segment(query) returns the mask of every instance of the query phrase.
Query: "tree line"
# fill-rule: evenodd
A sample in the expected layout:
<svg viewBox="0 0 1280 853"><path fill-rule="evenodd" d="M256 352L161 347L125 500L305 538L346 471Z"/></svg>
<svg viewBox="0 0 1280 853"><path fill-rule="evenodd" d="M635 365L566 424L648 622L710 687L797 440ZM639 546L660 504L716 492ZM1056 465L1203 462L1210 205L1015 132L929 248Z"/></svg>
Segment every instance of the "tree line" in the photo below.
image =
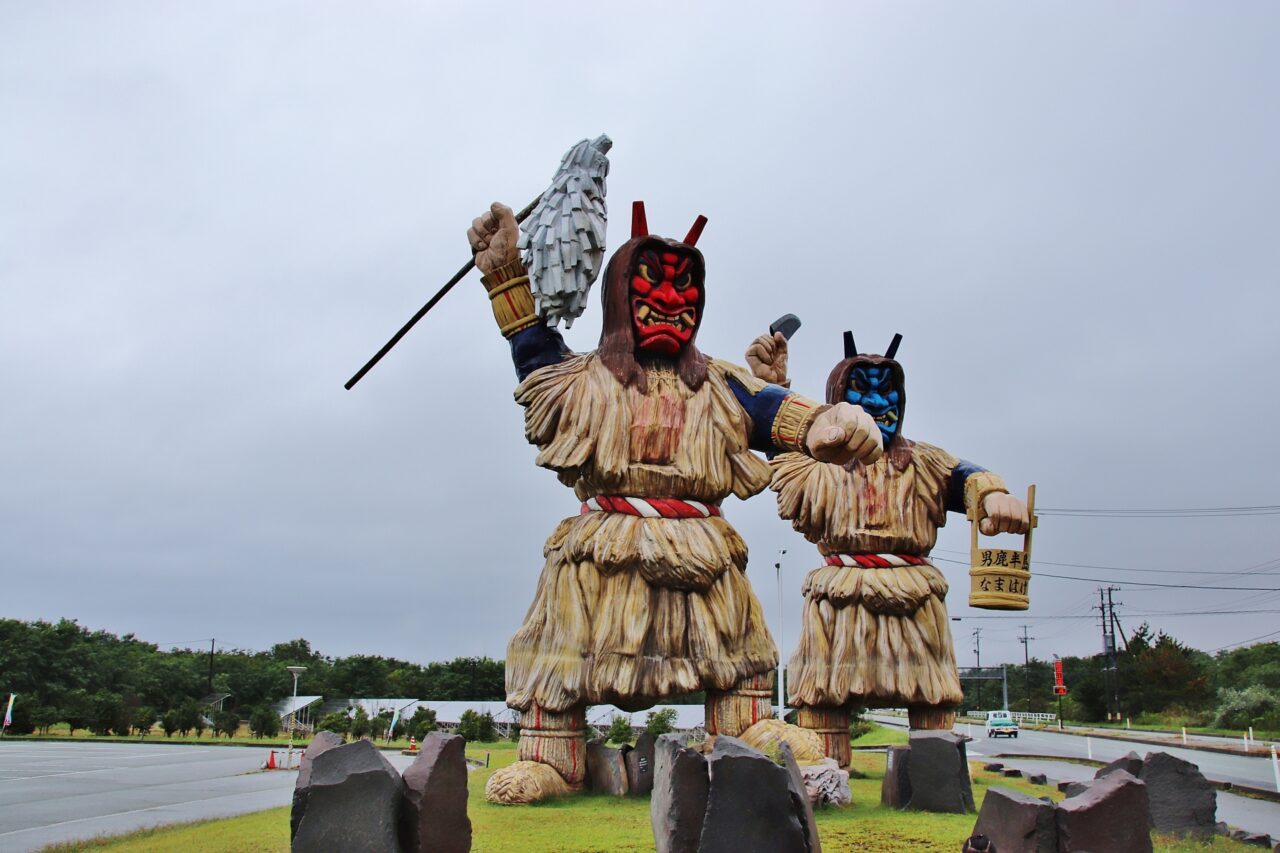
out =
<svg viewBox="0 0 1280 853"><path fill-rule="evenodd" d="M483 657L467 657L424 665L373 655L325 657L302 638L277 644L267 651L223 649L217 651L183 648L165 650L130 635L93 631L72 620L27 622L0 618L0 700L16 692L11 734L30 733L60 723L101 733L129 734L158 723L166 734L211 731L231 737L243 719L255 733L271 736L278 721L269 706L292 694L292 677L284 667L297 664L309 668L299 681L299 694L327 697L400 697L440 701L502 701L505 695L503 662ZM1065 718L1098 723L1116 712L1135 721L1280 731L1280 643L1270 642L1208 655L1143 624L1117 653L1114 670L1105 655L1063 658L1068 694L1061 705ZM1057 712L1052 662L1035 659L1007 667L1010 710ZM999 681L964 681L966 709L995 709L1002 703ZM232 694L219 713L199 703L207 694ZM423 718L411 728L428 732L435 722ZM700 695L678 700L700 703Z"/></svg>
<svg viewBox="0 0 1280 853"><path fill-rule="evenodd" d="M1129 718L1134 722L1205 726L1241 730L1250 726L1267 731L1280 731L1280 643L1270 642L1211 654L1192 648L1169 634L1141 625L1117 651L1114 668L1106 655L1062 658L1067 694L1062 703L1063 716L1070 720L1092 722ZM1053 692L1053 662L1033 659L1026 664L1007 665L1009 710L1058 713L1058 702ZM1002 688L1000 681L964 681L966 709L987 710L1000 708Z"/></svg>
<svg viewBox="0 0 1280 853"><path fill-rule="evenodd" d="M381 656L359 655L338 658L323 656L303 638L277 644L268 651L175 648L164 650L133 635L91 630L71 619L51 622L0 619L0 694L18 693L13 712L12 734L28 733L62 723L103 734L130 734L158 722L167 733L202 733L205 728L230 735L244 718L256 733L273 735L271 705L293 694L293 679L285 667L297 664L308 668L299 681L299 694L333 697L400 697L440 701L502 701L505 696L503 662L484 657L467 657L424 665ZM220 715L200 705L208 694L230 694Z"/></svg>

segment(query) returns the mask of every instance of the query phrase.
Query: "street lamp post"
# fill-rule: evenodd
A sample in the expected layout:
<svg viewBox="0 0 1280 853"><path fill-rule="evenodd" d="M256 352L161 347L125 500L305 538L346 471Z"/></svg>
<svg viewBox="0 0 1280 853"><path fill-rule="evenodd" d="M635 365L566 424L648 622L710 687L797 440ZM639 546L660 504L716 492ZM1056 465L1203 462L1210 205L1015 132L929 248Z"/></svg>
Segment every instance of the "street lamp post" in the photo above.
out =
<svg viewBox="0 0 1280 853"><path fill-rule="evenodd" d="M293 705L290 712L289 719L289 738L288 753L286 763L286 768L292 768L293 742L294 727L297 709L296 704L298 679L300 675L307 670L307 667L301 666L288 666L287 669L293 676Z"/></svg>
<svg viewBox="0 0 1280 853"><path fill-rule="evenodd" d="M786 549L780 549L778 561L775 565L778 589L779 617L779 634L778 643L779 651L778 674L778 706L777 716L780 721L785 715L785 635L784 618L785 606L783 598L783 590L781 574L781 564L782 558L786 553Z"/></svg>

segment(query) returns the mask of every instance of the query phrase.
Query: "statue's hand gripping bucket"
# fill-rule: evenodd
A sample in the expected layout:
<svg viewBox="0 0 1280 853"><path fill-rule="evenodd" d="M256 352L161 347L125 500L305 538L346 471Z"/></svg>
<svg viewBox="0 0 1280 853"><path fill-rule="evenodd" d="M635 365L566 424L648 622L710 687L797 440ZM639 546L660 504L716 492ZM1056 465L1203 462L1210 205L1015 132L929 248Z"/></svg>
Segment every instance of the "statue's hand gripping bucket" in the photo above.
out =
<svg viewBox="0 0 1280 853"><path fill-rule="evenodd" d="M1026 502L1029 522L1022 550L981 548L979 541L979 523L982 517L982 505L975 506L970 514L971 528L971 588L968 605L977 608L999 610L1026 610L1029 606L1029 591L1032 532L1037 525L1037 519L1034 513L1035 485L1028 486Z"/></svg>

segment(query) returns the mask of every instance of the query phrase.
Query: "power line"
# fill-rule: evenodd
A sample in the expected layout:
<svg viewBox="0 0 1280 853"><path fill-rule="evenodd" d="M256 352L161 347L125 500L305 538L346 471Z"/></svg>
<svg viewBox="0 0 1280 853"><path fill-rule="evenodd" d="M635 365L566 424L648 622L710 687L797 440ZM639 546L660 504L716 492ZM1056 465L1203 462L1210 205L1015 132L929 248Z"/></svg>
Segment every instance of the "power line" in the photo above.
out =
<svg viewBox="0 0 1280 853"><path fill-rule="evenodd" d="M1242 517L1280 514L1280 505L1261 505L1259 506L1141 509L1066 508L1047 508L1036 507L1037 515L1052 516L1135 518L1178 518L1201 517Z"/></svg>
<svg viewBox="0 0 1280 853"><path fill-rule="evenodd" d="M1237 646L1243 645L1274 636L1280 635L1280 631L1275 631L1270 633L1235 643L1230 644L1210 650L1209 653L1212 653Z"/></svg>
<svg viewBox="0 0 1280 853"><path fill-rule="evenodd" d="M1245 591L1280 592L1280 587L1272 588L1263 588L1233 585L1229 586L1215 586L1184 584L1166 584L1153 582L1125 581L1125 583L1136 586L1179 589L1193 589L1227 591ZM1072 580L1093 583L1106 583L1116 579L1100 578L1093 578L1061 575L1041 572L1033 572L1033 577L1043 577ZM970 562L938 557L932 559L967 566Z"/></svg>
<svg viewBox="0 0 1280 853"><path fill-rule="evenodd" d="M1036 559L1036 565L1043 565L1141 573L1207 575L1211 576L1248 575L1280 575L1280 571L1259 571L1270 566L1280 566L1280 558L1274 558L1244 570L1232 571L1216 571L1208 569L1188 570L1137 568L1121 566L1093 564L1084 564ZM933 550L956 554L966 554L966 552L954 549L936 548Z"/></svg>

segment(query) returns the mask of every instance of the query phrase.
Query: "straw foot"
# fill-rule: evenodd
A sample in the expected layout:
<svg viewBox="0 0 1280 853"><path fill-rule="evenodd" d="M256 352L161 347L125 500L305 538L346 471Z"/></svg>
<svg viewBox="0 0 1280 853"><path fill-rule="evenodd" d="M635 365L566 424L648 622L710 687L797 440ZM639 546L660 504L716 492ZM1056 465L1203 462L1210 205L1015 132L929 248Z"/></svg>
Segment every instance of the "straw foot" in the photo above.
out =
<svg viewBox="0 0 1280 853"><path fill-rule="evenodd" d="M497 804L527 804L570 793L572 788L551 766L538 762L522 760L495 771L486 784L485 797L487 801Z"/></svg>

